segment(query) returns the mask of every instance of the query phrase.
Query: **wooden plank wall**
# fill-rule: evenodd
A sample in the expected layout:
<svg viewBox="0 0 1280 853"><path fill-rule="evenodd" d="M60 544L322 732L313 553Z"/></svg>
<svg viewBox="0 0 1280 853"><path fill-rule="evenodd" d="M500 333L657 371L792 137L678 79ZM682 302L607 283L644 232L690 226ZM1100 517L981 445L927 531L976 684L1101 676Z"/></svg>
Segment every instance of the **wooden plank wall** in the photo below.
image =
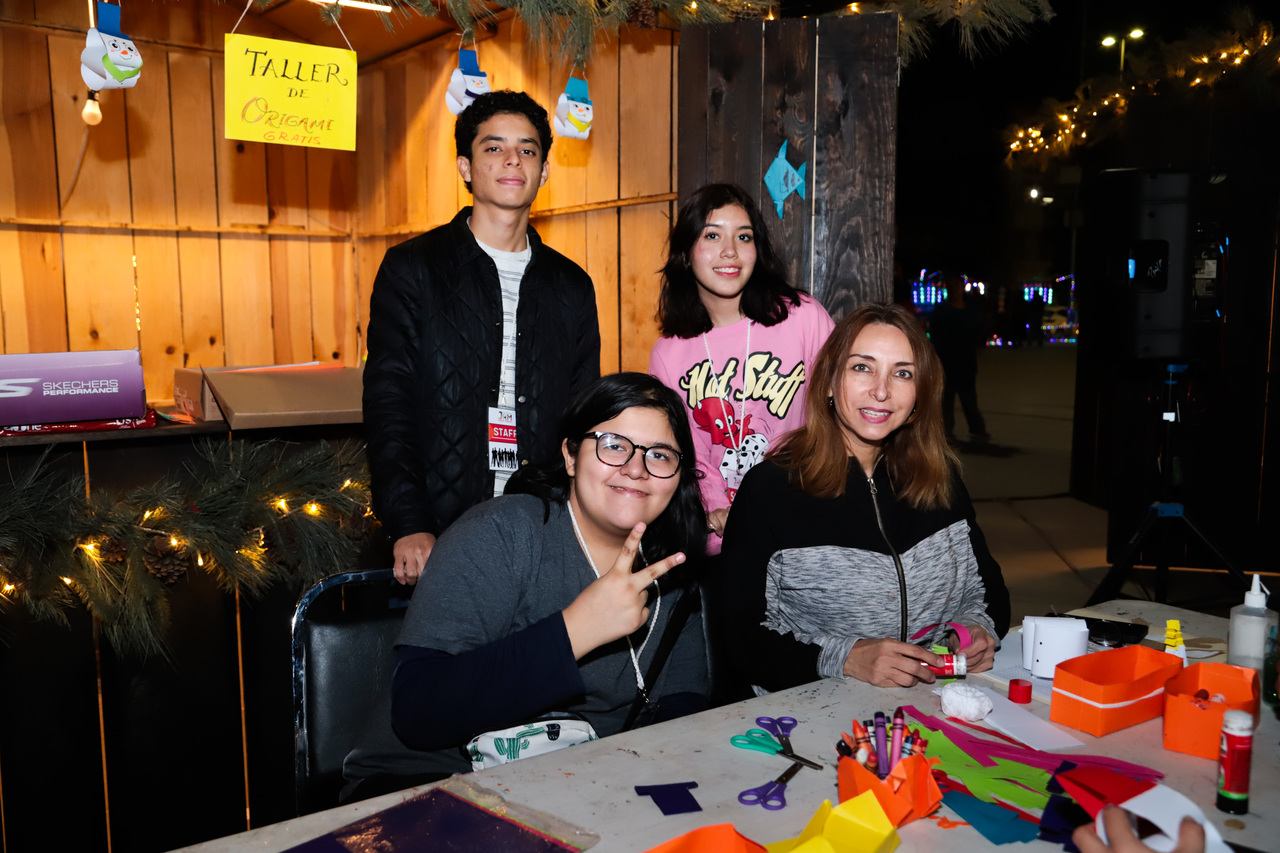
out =
<svg viewBox="0 0 1280 853"><path fill-rule="evenodd" d="M242 10L214 2L129 4L122 26L139 43L146 65L136 89L101 93L102 124L90 129L79 118L86 94L78 69L87 20L82 0L7 0L0 15L0 234L0 353L141 348L148 398L159 403L171 399L174 367L283 363L308 360L355 365L359 357L353 229L358 221L355 155L222 140L222 41ZM250 14L238 31L287 38L280 29Z"/></svg>
<svg viewBox="0 0 1280 853"><path fill-rule="evenodd" d="M783 259L793 285L810 291L838 318L860 303L891 299L897 106L896 15L854 15L688 27L682 33L679 53L680 119L690 128L680 140L678 185L682 198L707 182L734 182L745 188L762 208L774 246ZM806 164L804 195L788 196L780 219L762 179L786 141L786 160L796 169Z"/></svg>
<svg viewBox="0 0 1280 853"><path fill-rule="evenodd" d="M233 27L240 10L215 2L129 4L122 24L142 48L146 64L138 88L102 93L103 124L88 130L79 117L85 96L77 65L87 21L82 0L6 0L0 20L0 353L140 348L150 400L170 400L174 367L322 361L355 366L363 355L369 293L385 248L448 219L470 199L456 172L452 117L442 103L449 73L457 65L457 36L443 37L360 70L357 153L247 143L222 139L222 35ZM633 31L598 47L586 70L595 116L590 140L554 140L550 182L537 199L534 222L545 241L582 265L596 282L602 337L602 370L644 369L657 331L654 314L674 192L676 34L666 30ZM477 51L495 88L523 89L552 111L569 72L527 43L521 23L507 17ZM250 13L238 31L287 39L288 34Z"/></svg>
<svg viewBox="0 0 1280 853"><path fill-rule="evenodd" d="M533 206L533 223L546 243L581 265L595 281L601 329L603 372L647 369L649 349L657 338L656 305L674 192L675 78L676 34L666 30L632 31L599 46L585 71L593 106L593 126L589 140L552 139L550 179ZM449 72L457 65L458 37L450 35L362 70L358 178L361 224L357 253L360 329L364 330L368 292L385 248L418 232L449 221L471 198L457 174L452 116L443 105ZM495 89L525 90L552 113L570 70L551 62L528 44L519 21L499 20L496 35L477 44L479 64ZM610 203L657 196L663 198L643 204L614 206ZM582 206L600 208L562 214L558 211Z"/></svg>

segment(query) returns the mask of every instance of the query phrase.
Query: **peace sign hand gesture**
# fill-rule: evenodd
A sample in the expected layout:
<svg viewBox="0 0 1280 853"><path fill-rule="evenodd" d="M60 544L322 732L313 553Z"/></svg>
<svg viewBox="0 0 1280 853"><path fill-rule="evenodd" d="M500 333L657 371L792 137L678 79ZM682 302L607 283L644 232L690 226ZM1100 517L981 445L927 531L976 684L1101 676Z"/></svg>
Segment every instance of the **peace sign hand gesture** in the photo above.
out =
<svg viewBox="0 0 1280 853"><path fill-rule="evenodd" d="M685 555L679 552L633 573L632 568L646 525L638 522L628 536L612 567L583 590L562 613L575 658L580 659L594 649L632 633L647 621L649 614L646 589L654 581L685 560Z"/></svg>

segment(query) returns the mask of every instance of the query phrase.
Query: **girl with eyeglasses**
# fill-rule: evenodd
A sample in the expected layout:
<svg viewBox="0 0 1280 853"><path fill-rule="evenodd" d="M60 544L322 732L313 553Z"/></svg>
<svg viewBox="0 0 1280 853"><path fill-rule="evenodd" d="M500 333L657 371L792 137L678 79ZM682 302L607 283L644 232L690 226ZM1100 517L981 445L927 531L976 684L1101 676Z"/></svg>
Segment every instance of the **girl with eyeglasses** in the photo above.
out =
<svg viewBox="0 0 1280 853"><path fill-rule="evenodd" d="M652 348L649 371L681 395L695 428L703 503L708 515L709 553L718 555L731 504L743 477L786 432L804 424L805 394L813 360L834 324L821 303L788 284L782 265L773 250L764 220L754 200L744 189L731 184L711 184L698 189L683 202L669 240L658 314L663 336Z"/></svg>
<svg viewBox="0 0 1280 853"><path fill-rule="evenodd" d="M553 462L521 469L508 484L505 495L471 509L442 535L413 597L397 646L390 709L379 736L372 735L347 758L343 773L358 786L351 800L472 769L464 747L474 735L519 724L553 711L575 712L604 737L621 731L639 697L649 723L707 708L708 678L706 650L699 609L679 602L690 587L685 554L700 554L705 544L705 518L700 503L692 442L681 399L652 376L621 372L596 381L575 398L559 422L560 455ZM673 627L674 646L654 684L645 677L674 613L688 616Z"/></svg>

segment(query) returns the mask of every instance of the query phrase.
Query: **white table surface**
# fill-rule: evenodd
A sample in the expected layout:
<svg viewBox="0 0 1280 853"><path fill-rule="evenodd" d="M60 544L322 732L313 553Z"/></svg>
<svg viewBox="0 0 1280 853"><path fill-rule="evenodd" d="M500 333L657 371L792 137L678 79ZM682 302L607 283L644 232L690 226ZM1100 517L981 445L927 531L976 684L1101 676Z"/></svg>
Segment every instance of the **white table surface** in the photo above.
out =
<svg viewBox="0 0 1280 853"><path fill-rule="evenodd" d="M472 782L500 793L510 801L541 810L600 835L597 853L634 853L706 824L733 823L742 834L762 844L798 835L823 799L837 800L834 745L842 731L850 731L850 721L912 703L924 713L941 714L932 684L886 690L851 680L825 680L470 775ZM1099 738L1067 728L1085 746L1059 752L1105 755L1164 771L1164 783L1183 792L1201 807L1226 840L1264 851L1280 849L1280 726L1275 713L1264 705L1254 743L1249 815L1229 816L1215 809L1216 761L1163 750L1161 718ZM186 848L201 853L237 853L284 850L395 804L429 787L425 786L317 813ZM737 793L776 777L790 765L783 758L731 747L728 738L755 726L756 716L794 716L800 721L791 739L795 752L824 764L824 771L802 770L786 788L787 807L777 812L738 804ZM1165 618L1181 619L1184 637L1227 638L1227 620L1148 602L1112 601L1090 610L1148 622L1162 635ZM904 853L934 853L942 842L949 853L993 849L984 838L968 825L942 831L934 821L920 820L899 829ZM665 818L650 798L636 795L633 786L697 781L693 794L703 810ZM1037 699L1028 706L1038 717L1049 719L1049 705ZM1026 851L1062 850L1059 846L1033 840ZM992 683L981 676L970 676L976 684Z"/></svg>

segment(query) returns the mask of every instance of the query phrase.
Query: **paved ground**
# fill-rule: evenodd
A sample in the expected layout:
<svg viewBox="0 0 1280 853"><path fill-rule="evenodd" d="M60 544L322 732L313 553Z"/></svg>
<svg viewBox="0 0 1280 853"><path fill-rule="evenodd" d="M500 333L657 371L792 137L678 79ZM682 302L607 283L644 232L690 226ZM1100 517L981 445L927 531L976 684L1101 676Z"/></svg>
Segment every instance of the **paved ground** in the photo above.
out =
<svg viewBox="0 0 1280 853"><path fill-rule="evenodd" d="M976 503L979 521L994 555L1001 564L1012 598L1014 625L1025 616L1082 607L1108 567L1105 554L1106 511L1068 497L1076 346L1064 344L1033 348L988 349L980 354L978 382L979 402L992 437L988 444L965 443L964 418L957 405L957 427L966 483Z"/></svg>
<svg viewBox="0 0 1280 853"><path fill-rule="evenodd" d="M988 444L967 443L962 412L957 404L957 427L966 483L976 503L979 522L1002 569L1012 597L1013 625L1025 615L1042 615L1083 606L1108 569L1105 550L1107 519L1105 510L1068 497L1076 346L1060 343L1039 348L988 348L979 355L978 399L992 437ZM1169 602L1224 617L1242 598L1221 572L1181 569L1171 572ZM1123 596L1150 599L1154 570L1136 569L1122 591ZM1280 579L1273 573L1263 581L1274 589L1280 588Z"/></svg>

